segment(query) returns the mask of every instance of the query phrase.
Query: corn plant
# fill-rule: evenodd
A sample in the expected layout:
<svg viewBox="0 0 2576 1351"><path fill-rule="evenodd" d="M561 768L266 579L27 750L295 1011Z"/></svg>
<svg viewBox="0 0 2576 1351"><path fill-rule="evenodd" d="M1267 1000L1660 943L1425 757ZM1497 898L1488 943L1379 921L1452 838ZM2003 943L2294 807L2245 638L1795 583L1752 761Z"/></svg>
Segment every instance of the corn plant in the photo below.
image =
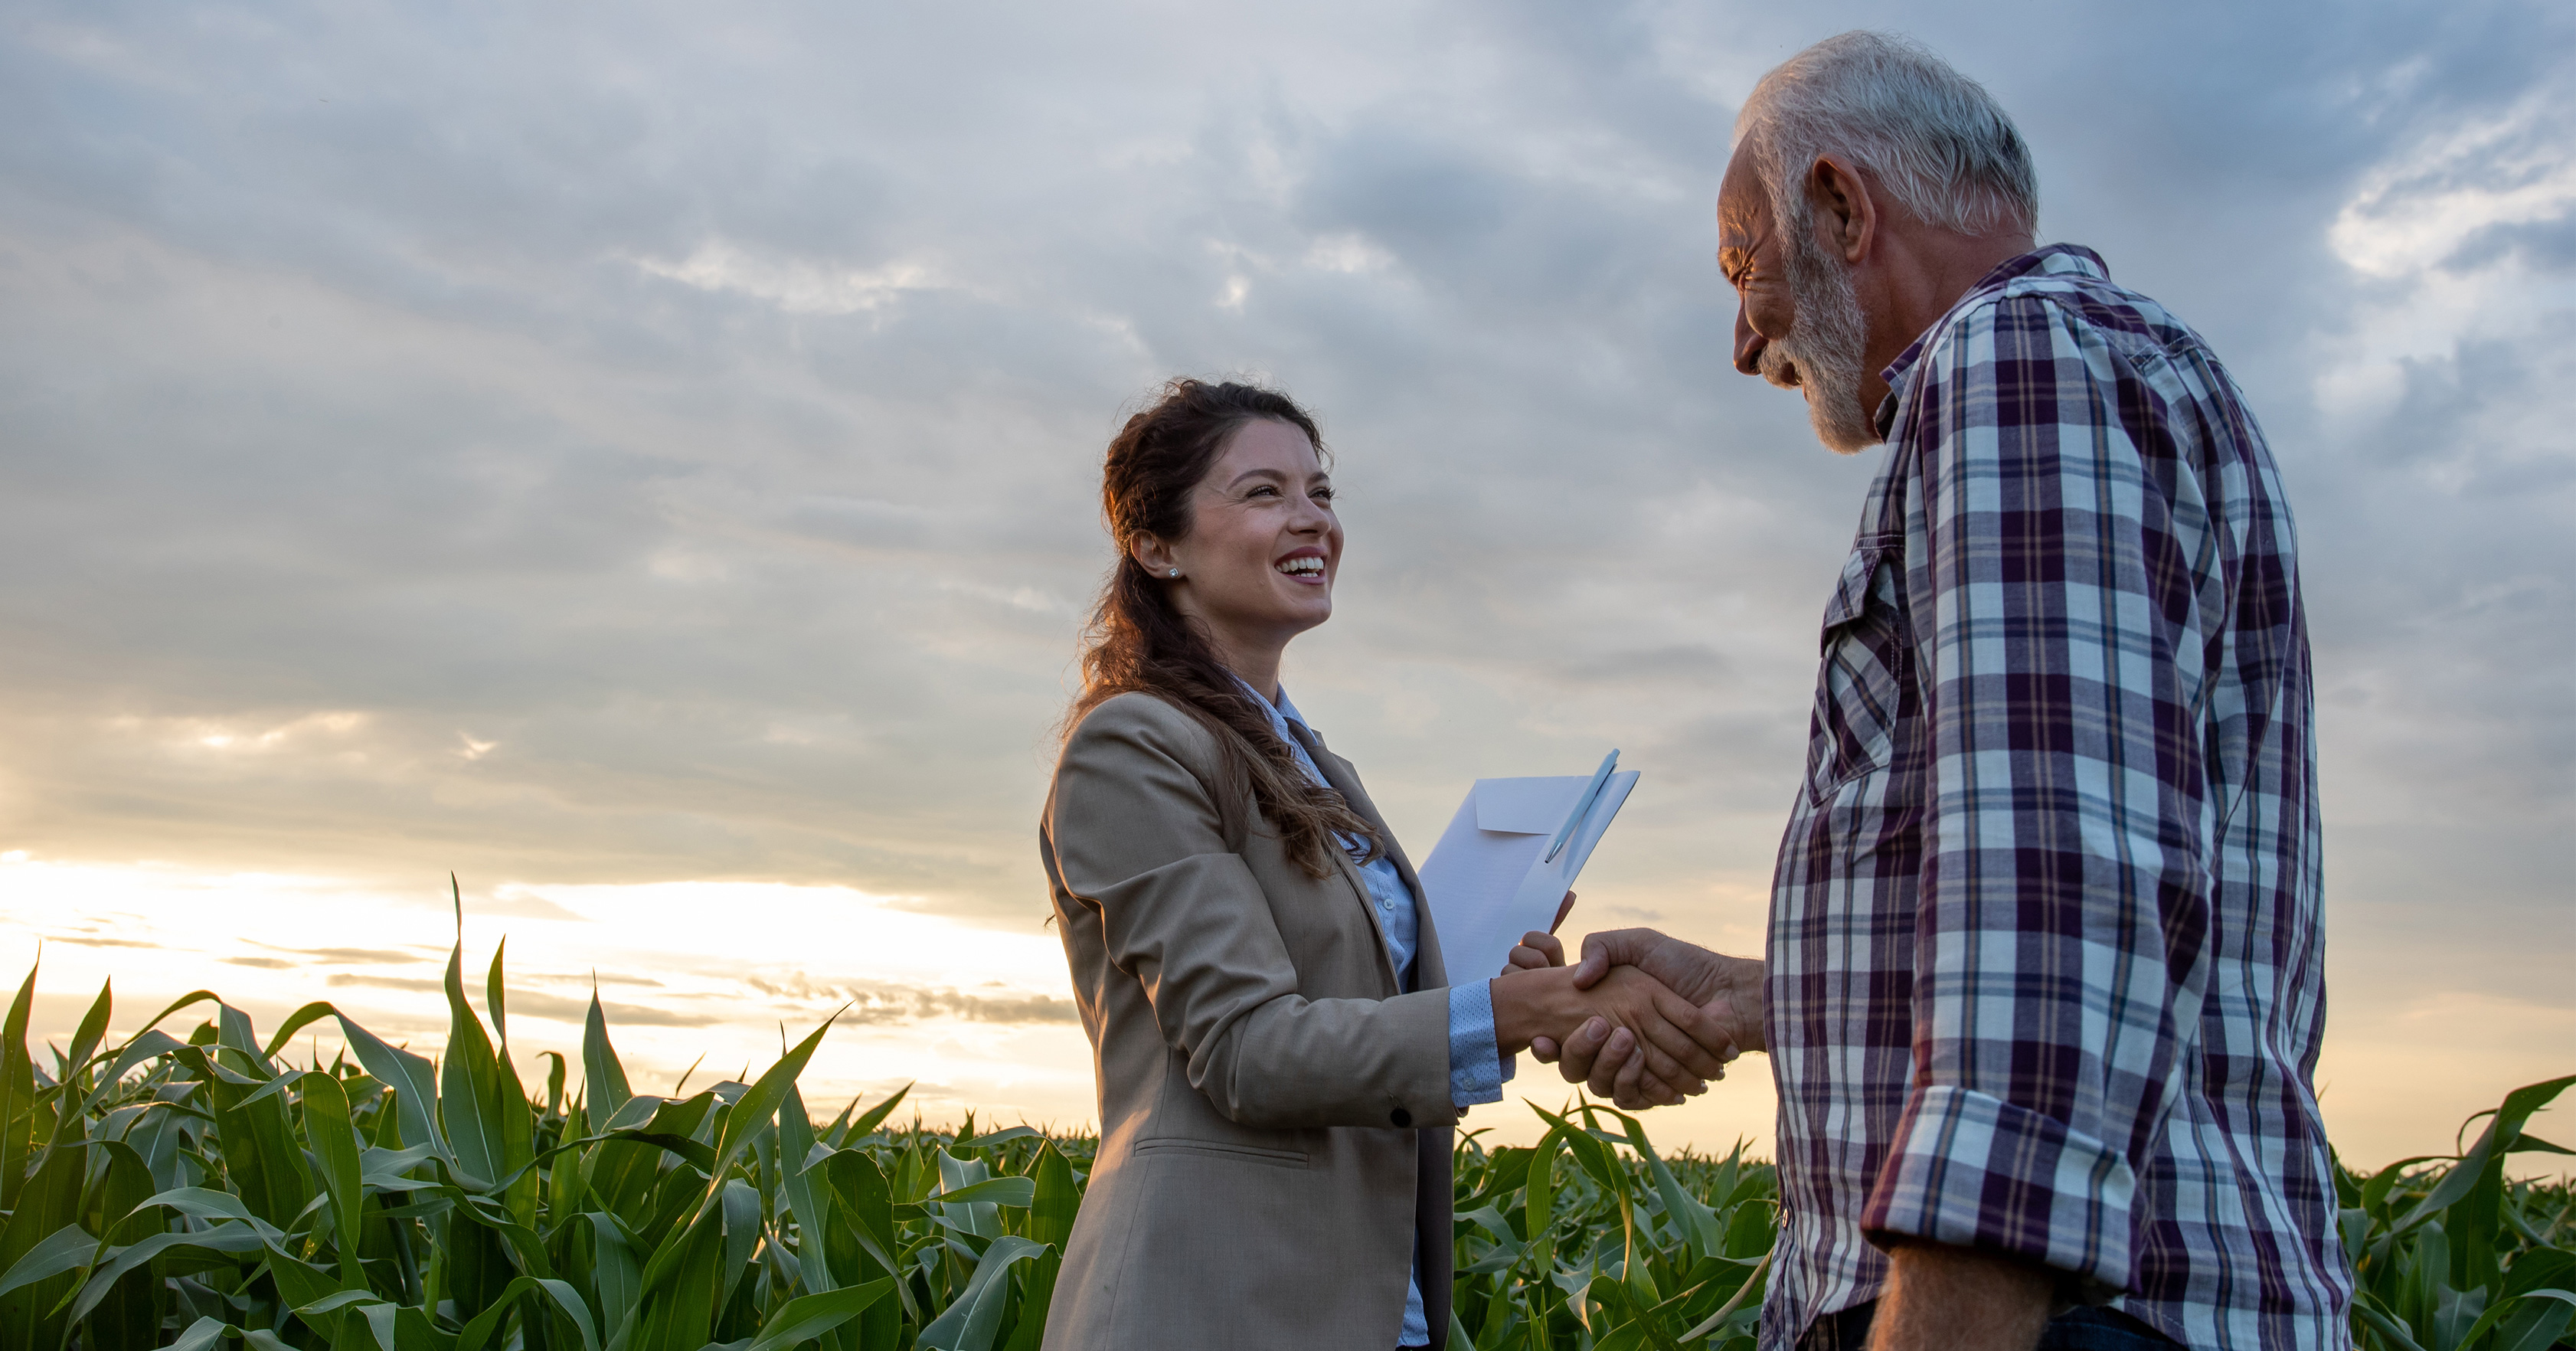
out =
<svg viewBox="0 0 2576 1351"><path fill-rule="evenodd" d="M1471 1137L1457 1159L1457 1279L1453 1289L1452 1346L1486 1348L1580 1348L1603 1351L1678 1345L1749 1348L1778 1223L1775 1178L1770 1166L1745 1161L1741 1145L1723 1160L1660 1158L1635 1117L1587 1101L1563 1116L1534 1108L1550 1127L1536 1147L1485 1150Z"/></svg>
<svg viewBox="0 0 2576 1351"><path fill-rule="evenodd" d="M2571 1154L2525 1129L2532 1116L2576 1081L2570 1075L2516 1089L2494 1111L2477 1114L2489 1122L2476 1144L2457 1155L2407 1158L2365 1177L2337 1167L2341 1230L2359 1282L2352 1331L2362 1351L2543 1351L2564 1339L2576 1313L2576 1195L2567 1184L2507 1181L2505 1159L2513 1153Z"/></svg>
<svg viewBox="0 0 2576 1351"><path fill-rule="evenodd" d="M541 1053L542 1083L531 1093L510 1051L501 954L485 977L489 1028L466 1003L461 943L445 968L450 1031L437 1062L381 1040L325 1002L300 1008L263 1041L247 1016L203 990L175 1002L128 1039L108 1044L112 997L104 988L70 1040L40 1064L26 1041L36 973L17 991L0 1040L0 1351L207 1351L236 1342L259 1351L1035 1351L1097 1142L1077 1135L888 1126L905 1093L816 1126L795 1083L826 1031L818 1028L757 1078L662 1096L634 1092L593 998L573 1096L565 1057ZM1635 1117L1579 1101L1532 1147L1488 1148L1472 1133L1457 1152L1453 1346L1491 1351L1619 1351L1686 1346L1748 1351L1779 1214L1773 1169L1744 1155L1660 1157ZM2353 1335L2361 1351L2542 1351L2564 1336L2576 1306L2576 1225L2568 1186L2505 1181L2507 1154L2560 1151L2524 1127L2573 1077L2515 1091L2472 1149L2340 1178L2343 1232L2362 1277ZM328 1065L287 1066L277 1058L296 1032L332 1020L347 1048ZM157 1028L176 1014L212 1011L183 1041Z"/></svg>
<svg viewBox="0 0 2576 1351"><path fill-rule="evenodd" d="M566 1102L564 1057L546 1053L543 1093L529 1094L510 1055L500 954L489 969L489 1031L465 1001L460 946L445 970L451 1030L438 1064L378 1038L325 1002L304 1006L262 1043L247 1017L203 990L178 1001L121 1046L104 1046L112 995L103 991L50 1069L36 1065L25 1039L35 975L18 991L0 1043L0 1351L204 1351L235 1340L261 1351L487 1351L735 1351L1035 1348L1080 1183L1061 1149L1029 1130L892 1137L881 1126L904 1094L816 1128L794 1082L824 1034L818 1028L755 1080L665 1098L632 1092L594 996L583 1043L583 1097ZM348 1050L327 1067L286 1068L274 1058L298 1030L335 1019ZM197 1004L215 1012L183 1042L154 1027Z"/></svg>

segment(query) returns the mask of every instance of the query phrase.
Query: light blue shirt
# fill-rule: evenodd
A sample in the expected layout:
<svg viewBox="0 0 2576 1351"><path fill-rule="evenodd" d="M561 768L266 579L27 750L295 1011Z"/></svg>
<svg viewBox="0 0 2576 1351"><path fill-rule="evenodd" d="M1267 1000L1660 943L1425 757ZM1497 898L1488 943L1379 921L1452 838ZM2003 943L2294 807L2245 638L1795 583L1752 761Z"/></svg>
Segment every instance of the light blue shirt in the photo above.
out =
<svg viewBox="0 0 2576 1351"><path fill-rule="evenodd" d="M1452 1102L1462 1110L1474 1104L1500 1101L1503 1082L1511 1076L1497 1049L1489 980L1477 980L1449 986L1449 1057ZM1420 940L1417 901L1389 855L1362 863L1367 843L1347 836L1336 836L1351 856L1367 889L1401 989L1410 993L1416 983L1414 966ZM1282 687L1275 705L1244 684L1271 719L1274 731L1285 741L1314 782L1329 787L1329 782L1289 724L1314 734ZM1398 1347L1427 1346L1430 1339L1417 1269L1409 1287Z"/></svg>

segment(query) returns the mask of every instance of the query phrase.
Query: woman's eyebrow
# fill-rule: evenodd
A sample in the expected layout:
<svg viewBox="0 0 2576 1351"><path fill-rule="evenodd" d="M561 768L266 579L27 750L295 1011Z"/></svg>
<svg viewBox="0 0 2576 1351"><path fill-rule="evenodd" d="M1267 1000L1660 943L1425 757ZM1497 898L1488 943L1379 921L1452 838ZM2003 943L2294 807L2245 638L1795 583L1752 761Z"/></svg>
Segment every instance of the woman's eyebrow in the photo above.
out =
<svg viewBox="0 0 2576 1351"><path fill-rule="evenodd" d="M1286 476L1276 469L1264 467L1246 470L1228 484L1229 488L1239 486L1249 479L1258 478L1266 478L1276 481L1285 481Z"/></svg>

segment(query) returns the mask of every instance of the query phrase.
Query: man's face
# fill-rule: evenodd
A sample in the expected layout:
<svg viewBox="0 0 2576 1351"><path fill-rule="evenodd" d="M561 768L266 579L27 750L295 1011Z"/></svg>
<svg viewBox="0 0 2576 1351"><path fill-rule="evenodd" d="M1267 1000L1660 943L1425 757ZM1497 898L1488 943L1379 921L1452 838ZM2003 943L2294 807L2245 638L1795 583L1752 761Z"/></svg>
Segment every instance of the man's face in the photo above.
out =
<svg viewBox="0 0 2576 1351"><path fill-rule="evenodd" d="M1720 266L1739 295L1733 365L1747 375L1759 375L1779 387L1800 389L1809 404L1811 421L1822 443L1838 453L1853 453L1880 442L1872 417L1861 401L1867 328L1847 261L1828 249L1822 236L1812 229L1795 239L1782 239L1769 197L1746 155L1740 153L1732 160L1721 186L1717 209Z"/></svg>

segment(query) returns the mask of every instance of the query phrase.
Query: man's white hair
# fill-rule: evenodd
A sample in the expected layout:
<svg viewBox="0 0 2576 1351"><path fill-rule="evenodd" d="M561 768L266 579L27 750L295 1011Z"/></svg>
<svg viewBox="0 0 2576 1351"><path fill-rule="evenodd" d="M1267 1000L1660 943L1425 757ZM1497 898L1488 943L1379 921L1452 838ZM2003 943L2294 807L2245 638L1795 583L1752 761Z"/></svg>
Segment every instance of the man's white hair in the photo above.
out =
<svg viewBox="0 0 2576 1351"><path fill-rule="evenodd" d="M2007 228L2036 233L2038 184L2028 148L2009 116L1984 88L1911 39L1866 30L1843 33L1809 47L1763 76L1744 105L1734 126L1737 146L1746 151L1784 232L1802 238L1813 226L1805 179L1819 157L1828 153L1846 157L1868 173L1909 212L1929 224L1973 236Z"/></svg>

